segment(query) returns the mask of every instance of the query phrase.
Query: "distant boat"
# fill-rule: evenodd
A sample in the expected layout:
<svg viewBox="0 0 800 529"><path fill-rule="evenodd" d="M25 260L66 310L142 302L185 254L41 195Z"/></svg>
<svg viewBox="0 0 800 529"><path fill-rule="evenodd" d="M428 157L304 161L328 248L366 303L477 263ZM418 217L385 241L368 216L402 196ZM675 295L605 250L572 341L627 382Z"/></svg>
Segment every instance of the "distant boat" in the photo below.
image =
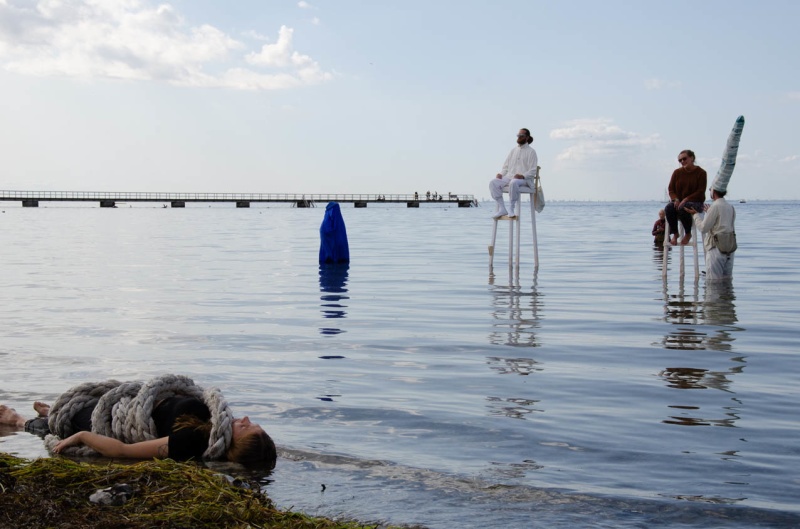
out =
<svg viewBox="0 0 800 529"><path fill-rule="evenodd" d="M744 199L740 199L739 203L746 203L746 200Z"/></svg>

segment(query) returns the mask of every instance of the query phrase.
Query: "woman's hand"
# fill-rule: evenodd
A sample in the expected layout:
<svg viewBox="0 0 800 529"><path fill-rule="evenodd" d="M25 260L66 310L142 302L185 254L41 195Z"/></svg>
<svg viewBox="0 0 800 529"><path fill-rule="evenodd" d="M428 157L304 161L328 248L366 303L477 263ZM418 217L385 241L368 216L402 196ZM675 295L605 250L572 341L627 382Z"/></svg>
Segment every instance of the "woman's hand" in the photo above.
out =
<svg viewBox="0 0 800 529"><path fill-rule="evenodd" d="M59 441L53 449L54 453L60 454L59 453L66 448L83 444L82 437L85 432L78 432L70 436L63 440Z"/></svg>

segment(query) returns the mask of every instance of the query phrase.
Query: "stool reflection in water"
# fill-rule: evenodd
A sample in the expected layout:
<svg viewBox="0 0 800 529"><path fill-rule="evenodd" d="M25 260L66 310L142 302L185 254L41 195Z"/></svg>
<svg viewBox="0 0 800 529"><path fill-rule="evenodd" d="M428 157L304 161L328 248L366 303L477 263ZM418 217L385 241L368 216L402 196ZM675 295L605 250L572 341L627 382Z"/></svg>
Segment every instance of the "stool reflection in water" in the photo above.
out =
<svg viewBox="0 0 800 529"><path fill-rule="evenodd" d="M320 228L320 250L319 254L321 299L322 303L322 311L325 318L344 318L346 314L346 305L341 304L342 300L348 299L346 286L349 272L349 248L345 225L338 202L330 202L326 207L325 215ZM321 334L333 335L345 332L338 328L325 327L320 329Z"/></svg>

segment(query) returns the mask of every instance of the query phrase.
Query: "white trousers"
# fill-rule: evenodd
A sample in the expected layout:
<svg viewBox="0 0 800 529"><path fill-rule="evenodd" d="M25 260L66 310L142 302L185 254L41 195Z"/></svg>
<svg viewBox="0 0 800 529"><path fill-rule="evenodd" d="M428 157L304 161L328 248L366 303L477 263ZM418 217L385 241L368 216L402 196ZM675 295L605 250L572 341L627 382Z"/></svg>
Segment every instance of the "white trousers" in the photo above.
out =
<svg viewBox="0 0 800 529"><path fill-rule="evenodd" d="M733 269L735 252L727 255L722 253L715 247L705 253L706 280L718 280L731 278Z"/></svg>
<svg viewBox="0 0 800 529"><path fill-rule="evenodd" d="M525 179L501 178L503 179L493 178L489 184L490 194L493 200L503 200L503 192L507 185L508 187L510 201L515 204L519 201L520 195L520 187L527 186L527 190L530 190L529 181Z"/></svg>

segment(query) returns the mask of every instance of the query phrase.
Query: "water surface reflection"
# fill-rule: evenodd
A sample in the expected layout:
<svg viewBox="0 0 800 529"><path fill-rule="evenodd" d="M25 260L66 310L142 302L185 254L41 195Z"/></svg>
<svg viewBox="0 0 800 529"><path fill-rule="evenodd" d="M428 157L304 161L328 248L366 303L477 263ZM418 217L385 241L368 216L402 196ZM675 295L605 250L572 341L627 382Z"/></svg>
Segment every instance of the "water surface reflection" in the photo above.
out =
<svg viewBox="0 0 800 529"><path fill-rule="evenodd" d="M540 314L543 304L543 297L539 291L537 274L534 273L532 286L527 292L519 286L513 284L506 286L495 285L491 277L489 282L493 296L492 305L492 325L495 330L489 334L489 343L493 345L507 345L527 347L539 347L536 330L540 328L541 322Z"/></svg>
<svg viewBox="0 0 800 529"><path fill-rule="evenodd" d="M349 263L335 264L326 263L319 266L319 273L320 291L322 292L321 299L322 314L324 318L329 319L345 318L347 314L346 309L347 305L343 304L343 300L349 299L347 286L349 271ZM334 335L346 332L337 327L322 327L319 332L324 335Z"/></svg>
<svg viewBox="0 0 800 529"><path fill-rule="evenodd" d="M727 352L733 352L734 332L744 330L733 325L737 322L734 290L731 282L706 282L703 299L699 300L699 286L694 284L690 293L686 292L682 280L675 295L670 295L664 282L665 320L672 325L672 330L660 342L665 348L695 352L705 350ZM735 394L732 385L732 377L743 372L745 365L744 356L731 356L728 361L732 363L726 369L714 364L720 361L718 357L693 354L686 357L684 366L666 367L659 374L668 388L683 390L715 390L729 394ZM719 407L720 411L711 413L701 410L701 403L705 403L707 408L714 399L700 396L690 397L688 393L681 391L680 398L685 402L667 405L671 413L664 423L686 426L733 426L740 417L741 400L730 395Z"/></svg>
<svg viewBox="0 0 800 529"><path fill-rule="evenodd" d="M508 286L494 285L494 276L490 276L490 283L493 296L492 326L495 330L488 337L490 344L512 346L522 348L535 348L541 345L537 340L537 331L541 324L542 296L538 289L538 278L535 271L531 288L527 291L520 287L518 274L511 276ZM533 398L529 395L490 395L486 397L489 414L495 416L499 415L515 419L524 419L533 412L544 412L539 405L540 399ZM543 370L539 361L524 355L503 356L499 355L488 356L486 360L490 370L499 375L526 376ZM525 386L525 391L531 391L534 386ZM504 386L510 388L516 386L509 384Z"/></svg>
<svg viewBox="0 0 800 529"><path fill-rule="evenodd" d="M694 282L689 293L684 285L684 281L680 281L677 292L670 294L665 281L663 290L664 298L664 320L672 325L669 333L663 337L660 344L668 349L697 350L709 349L719 351L731 351L735 338L733 333L744 329L733 325L737 322L734 290L731 282L709 282L705 285L703 300L699 296L700 286Z"/></svg>

